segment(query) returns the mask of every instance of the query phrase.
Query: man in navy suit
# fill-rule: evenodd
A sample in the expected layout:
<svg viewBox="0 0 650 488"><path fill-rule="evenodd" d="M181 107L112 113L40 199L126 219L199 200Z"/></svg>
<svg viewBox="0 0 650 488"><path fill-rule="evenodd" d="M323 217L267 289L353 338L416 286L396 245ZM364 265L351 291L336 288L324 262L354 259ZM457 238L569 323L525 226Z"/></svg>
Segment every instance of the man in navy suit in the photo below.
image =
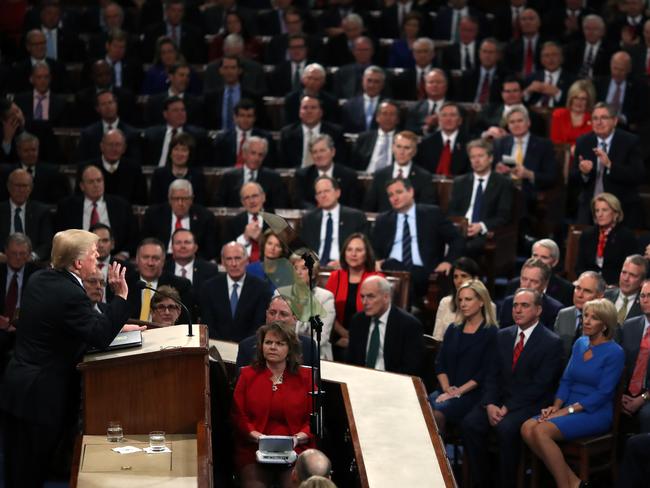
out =
<svg viewBox="0 0 650 488"><path fill-rule="evenodd" d="M393 159L392 150L393 142L399 122L399 109L395 102L385 100L381 103L375 113L376 129L369 130L361 133L354 143L348 162L349 166L360 171L365 171L371 174L376 171L391 165Z"/></svg>
<svg viewBox="0 0 650 488"><path fill-rule="evenodd" d="M619 275L618 287L610 288L605 291L604 297L614 303L618 313L618 322L621 326L625 320L642 315L640 300L640 290L643 282L647 275L648 263L644 257L638 254L634 254L627 257L624 262Z"/></svg>
<svg viewBox="0 0 650 488"><path fill-rule="evenodd" d="M374 65L365 68L361 82L362 88L362 94L348 99L341 109L342 115L342 125L344 133L358 133L376 128L375 114L381 103L381 94L385 84L386 75L383 69Z"/></svg>
<svg viewBox="0 0 650 488"><path fill-rule="evenodd" d="M270 299L269 286L261 279L246 273L246 267L248 263L248 256L243 245L235 242L231 242L224 245L221 251L221 260L226 272L207 281L200 291L200 300L201 318L208 326L210 338L238 342L254 333L259 324L263 323L267 306Z"/></svg>
<svg viewBox="0 0 650 488"><path fill-rule="evenodd" d="M302 73L300 87L286 95L284 99L284 118L285 124L292 124L296 122L301 118L299 110L305 97L315 98L319 100L322 111L322 118L331 123L338 123L339 115L338 99L330 93L324 90L326 79L326 72L323 66L317 63L313 63L306 66Z"/></svg>
<svg viewBox="0 0 650 488"><path fill-rule="evenodd" d="M29 79L31 87L30 91L16 94L13 101L20 107L24 114L26 121L39 120L48 121L50 125L54 126L63 125L67 118L66 102L65 97L52 91L50 86L51 78L50 68L46 62L38 62L32 66L31 74Z"/></svg>
<svg viewBox="0 0 650 488"><path fill-rule="evenodd" d="M526 79L526 87L524 91L524 99L529 106L551 107L560 107L565 105L568 91L575 78L573 74L562 68L563 60L563 55L561 46L555 42L549 41L544 43L541 49L540 60L542 69L536 71Z"/></svg>
<svg viewBox="0 0 650 488"><path fill-rule="evenodd" d="M562 365L562 343L559 337L539 321L542 311L542 296L534 290L522 288L515 294L512 312L515 325L499 331L497 337L498 346L485 379L481 401L462 421L462 433L475 487L496 486L510 488L516 485L516 474L521 452L520 428L523 422L539 412L544 407L552 403ZM487 448L487 437L491 429L496 433L499 454L498 477L494 484L490 484L490 470Z"/></svg>
<svg viewBox="0 0 650 488"><path fill-rule="evenodd" d="M463 72L472 71L478 64L479 38L478 40L479 26L477 18L466 16L462 16L459 21L457 28L458 32L457 41L445 48L442 54L442 66L446 71L455 70L460 70Z"/></svg>
<svg viewBox="0 0 650 488"><path fill-rule="evenodd" d="M464 72L461 78L461 92L457 98L466 102L471 102L485 104L489 102L498 104L501 100L499 91L504 77L504 73L499 62L501 55L501 51L499 43L495 38L486 38L480 44L478 51L478 62L474 64L473 68Z"/></svg>
<svg viewBox="0 0 650 488"><path fill-rule="evenodd" d="M510 73L515 74L525 78L531 75L540 65L539 57L542 45L544 41L540 35L541 20L538 13L533 8L525 8L518 17L521 36L509 41L504 51L504 57L507 68Z"/></svg>
<svg viewBox="0 0 650 488"><path fill-rule="evenodd" d="M521 269L520 276L520 287L534 290L541 295L541 304L542 308L541 317L542 323L547 327L552 329L559 311L564 308L563 304L545 293L548 285L551 274L551 268L541 260L533 258L529 258L524 264ZM513 321L513 304L516 294L511 296L505 298L501 307L499 315L499 323L502 328L512 325Z"/></svg>
<svg viewBox="0 0 650 488"><path fill-rule="evenodd" d="M348 361L352 364L390 372L419 376L422 371L423 345L423 326L417 318L392 304L392 291L390 283L383 277L371 276L362 282L360 292L364 310L351 317L348 352Z"/></svg>

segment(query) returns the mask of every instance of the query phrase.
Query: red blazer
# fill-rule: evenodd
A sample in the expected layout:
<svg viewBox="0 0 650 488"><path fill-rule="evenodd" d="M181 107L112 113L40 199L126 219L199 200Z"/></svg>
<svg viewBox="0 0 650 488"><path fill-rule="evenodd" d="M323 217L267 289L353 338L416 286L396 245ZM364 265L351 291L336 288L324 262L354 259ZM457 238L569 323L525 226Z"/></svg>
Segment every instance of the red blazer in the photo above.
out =
<svg viewBox="0 0 650 488"><path fill-rule="evenodd" d="M582 125L574 127L571 122L571 114L569 109L565 108L558 108L553 111L550 129L550 139L555 144L566 144L575 145L577 138L592 131L591 116L590 112L584 112Z"/></svg>
<svg viewBox="0 0 650 488"><path fill-rule="evenodd" d="M311 390L311 368L301 367L296 375L285 372L282 384L276 392L272 392L271 372L267 369L259 370L249 366L242 368L233 396L232 417L236 435L236 450L235 459L236 465L240 468L255 461L255 453L257 446L248 439L249 432L254 431L269 434L266 428L268 420L272 394L280 396L287 428L286 432L273 432L274 435L294 435L302 431L310 436L310 442L295 448L298 453L310 447L314 447L310 427L311 402L309 394Z"/></svg>
<svg viewBox="0 0 650 488"><path fill-rule="evenodd" d="M345 308L348 295L348 289L349 275L348 271L341 269L332 272L326 284L325 288L334 294L335 300L336 319L342 324L344 322ZM371 276L385 276L381 273L377 272L364 272L359 285L366 279ZM356 306L357 311L362 311L362 304L360 294L360 285L357 289Z"/></svg>

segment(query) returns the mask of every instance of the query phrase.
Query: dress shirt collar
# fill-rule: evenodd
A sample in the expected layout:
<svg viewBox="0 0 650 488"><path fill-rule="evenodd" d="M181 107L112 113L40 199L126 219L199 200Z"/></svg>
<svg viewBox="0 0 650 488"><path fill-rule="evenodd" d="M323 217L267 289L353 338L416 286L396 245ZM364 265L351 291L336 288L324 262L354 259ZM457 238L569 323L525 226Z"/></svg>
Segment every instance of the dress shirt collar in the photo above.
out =
<svg viewBox="0 0 650 488"><path fill-rule="evenodd" d="M394 163L393 168L393 178L394 178L398 177L399 171L401 168L403 178L408 178L410 174L412 166L412 161L410 161L405 165L401 166L396 162Z"/></svg>
<svg viewBox="0 0 650 488"><path fill-rule="evenodd" d="M246 276L246 274L242 275L240 279L236 281L231 278L230 275L226 274L227 280L227 284L230 295L230 291L235 283L239 284L238 285L238 295L240 296Z"/></svg>
<svg viewBox="0 0 650 488"><path fill-rule="evenodd" d="M117 129L120 121L119 117L114 120L114 121L110 123L103 119L102 120L102 125L103 133L109 132L108 131L108 126L110 125L112 129Z"/></svg>
<svg viewBox="0 0 650 488"><path fill-rule="evenodd" d="M539 321L533 325L522 331L522 330L521 328L517 327L517 337L515 341L515 345L519 340L519 336L521 332L525 333L524 334L524 344L526 344L537 326L539 325Z"/></svg>
<svg viewBox="0 0 650 488"><path fill-rule="evenodd" d="M118 170L119 168L120 160L115 161L117 162L111 163L104 158L103 154L102 156L102 164L106 171L111 174Z"/></svg>

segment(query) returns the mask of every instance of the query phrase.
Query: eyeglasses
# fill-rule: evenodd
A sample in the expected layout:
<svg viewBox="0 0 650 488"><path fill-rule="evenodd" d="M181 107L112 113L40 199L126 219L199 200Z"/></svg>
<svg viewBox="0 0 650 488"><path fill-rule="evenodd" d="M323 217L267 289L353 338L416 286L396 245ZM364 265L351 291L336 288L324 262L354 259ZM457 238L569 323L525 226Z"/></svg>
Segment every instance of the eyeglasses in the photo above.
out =
<svg viewBox="0 0 650 488"><path fill-rule="evenodd" d="M174 304L170 305L158 304L160 305L154 305L153 310L161 312L166 312L179 311L180 307L179 306Z"/></svg>

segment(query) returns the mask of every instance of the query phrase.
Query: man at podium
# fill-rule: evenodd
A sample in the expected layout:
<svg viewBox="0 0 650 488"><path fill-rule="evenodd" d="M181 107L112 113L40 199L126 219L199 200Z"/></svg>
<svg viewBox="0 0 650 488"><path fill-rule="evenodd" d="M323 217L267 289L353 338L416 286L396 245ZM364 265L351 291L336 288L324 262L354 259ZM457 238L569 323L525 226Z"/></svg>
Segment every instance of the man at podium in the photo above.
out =
<svg viewBox="0 0 650 488"><path fill-rule="evenodd" d="M129 309L127 302L128 288L125 278L125 270L119 263L113 263L108 270L108 282L116 296L103 314L97 313L83 288L82 281L97 272L97 235L83 230L70 229L54 235L51 257L52 268L34 274L27 285L22 301L21 314L17 325L15 353L7 367L0 391L0 406L5 416L5 479L7 488L34 488L43 486L56 446L78 425L80 381L76 368L89 345L104 349L108 346L128 319Z"/></svg>

